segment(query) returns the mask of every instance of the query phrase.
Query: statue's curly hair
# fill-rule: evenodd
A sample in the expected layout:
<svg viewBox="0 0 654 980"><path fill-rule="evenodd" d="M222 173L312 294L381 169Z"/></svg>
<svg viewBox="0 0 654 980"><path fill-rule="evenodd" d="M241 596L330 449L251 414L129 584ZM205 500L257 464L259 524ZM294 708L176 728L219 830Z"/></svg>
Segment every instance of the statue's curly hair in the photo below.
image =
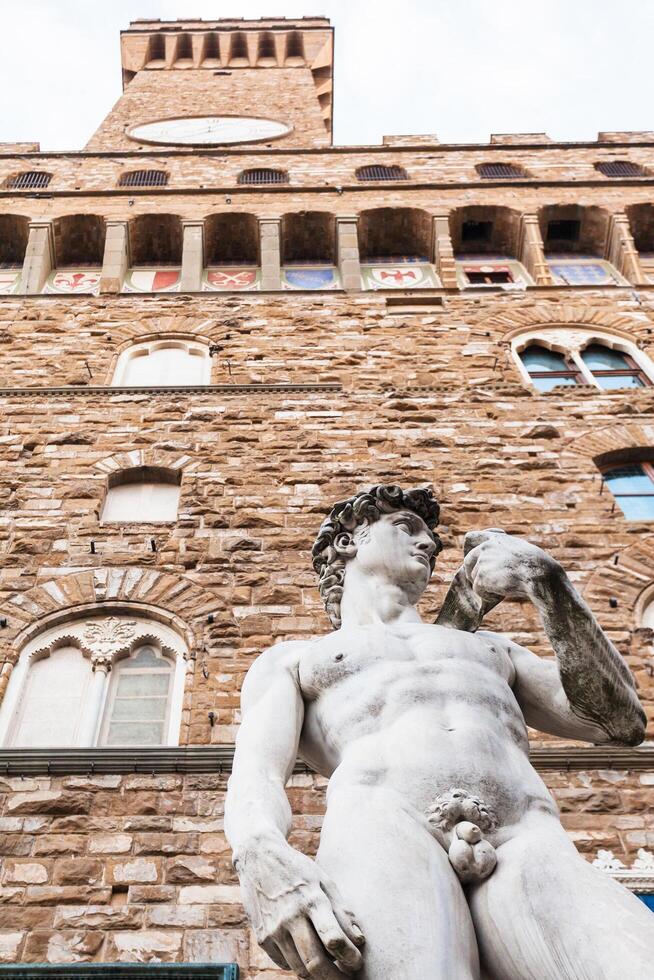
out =
<svg viewBox="0 0 654 980"><path fill-rule="evenodd" d="M429 529L437 548L430 562L433 571L436 556L442 549L441 540L433 530L438 524L440 507L430 489L412 489L404 492L398 485L376 485L334 505L328 517L324 520L312 549L313 566L319 577L319 591L332 624L337 629L341 626L340 607L345 576L346 558L336 549L335 541L344 534L349 539L357 526L374 522L385 514L407 509L422 518Z"/></svg>

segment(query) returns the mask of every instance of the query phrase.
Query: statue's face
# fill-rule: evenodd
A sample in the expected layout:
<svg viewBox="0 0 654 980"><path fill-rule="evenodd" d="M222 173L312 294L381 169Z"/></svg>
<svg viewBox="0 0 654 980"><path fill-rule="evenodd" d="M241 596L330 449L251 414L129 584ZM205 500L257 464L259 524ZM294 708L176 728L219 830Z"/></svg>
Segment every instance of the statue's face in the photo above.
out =
<svg viewBox="0 0 654 980"><path fill-rule="evenodd" d="M403 510L384 515L371 524L365 524L356 529L353 536L357 551L351 561L356 563L361 571L384 576L388 581L403 588L412 601L417 601L427 585L431 574L431 560L437 549L430 531L422 519L410 511Z"/></svg>

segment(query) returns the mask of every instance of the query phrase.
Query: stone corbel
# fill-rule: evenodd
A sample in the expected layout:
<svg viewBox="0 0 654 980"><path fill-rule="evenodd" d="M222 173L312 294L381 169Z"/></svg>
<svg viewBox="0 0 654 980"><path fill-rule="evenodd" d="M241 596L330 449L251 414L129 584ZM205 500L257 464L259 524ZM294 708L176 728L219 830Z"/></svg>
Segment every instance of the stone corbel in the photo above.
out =
<svg viewBox="0 0 654 980"><path fill-rule="evenodd" d="M180 292L200 292L202 287L202 277L204 265L204 220L185 220L183 224L183 238L182 261L180 288Z"/></svg>
<svg viewBox="0 0 654 980"><path fill-rule="evenodd" d="M447 213L433 216L433 235L434 263L443 288L457 288L458 284L456 273L456 267L449 227L449 218Z"/></svg>
<svg viewBox="0 0 654 980"><path fill-rule="evenodd" d="M640 258L633 239L627 215L623 212L611 214L607 238L606 257L624 278L634 285L648 284L642 268Z"/></svg>
<svg viewBox="0 0 654 980"><path fill-rule="evenodd" d="M518 257L537 286L547 286L555 284L546 258L537 214L523 214L520 221Z"/></svg>
<svg viewBox="0 0 654 980"><path fill-rule="evenodd" d="M26 295L40 294L51 271L55 266L55 255L53 225L52 221L43 219L35 219L29 223L29 236L22 270L19 293Z"/></svg>
<svg viewBox="0 0 654 980"><path fill-rule="evenodd" d="M362 285L358 239L358 222L356 216L338 216L336 220L337 248L337 259L343 288L347 291L358 291L362 290Z"/></svg>

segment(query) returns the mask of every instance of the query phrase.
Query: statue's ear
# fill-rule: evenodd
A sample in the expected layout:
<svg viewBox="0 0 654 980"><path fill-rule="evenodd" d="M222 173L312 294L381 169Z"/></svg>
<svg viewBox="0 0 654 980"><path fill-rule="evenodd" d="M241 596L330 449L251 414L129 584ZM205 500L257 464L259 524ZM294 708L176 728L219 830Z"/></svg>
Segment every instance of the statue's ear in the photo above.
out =
<svg viewBox="0 0 654 980"><path fill-rule="evenodd" d="M357 551L357 547L352 537L349 533L344 531L337 535L333 542L333 546L337 554L343 558L350 559L356 555Z"/></svg>

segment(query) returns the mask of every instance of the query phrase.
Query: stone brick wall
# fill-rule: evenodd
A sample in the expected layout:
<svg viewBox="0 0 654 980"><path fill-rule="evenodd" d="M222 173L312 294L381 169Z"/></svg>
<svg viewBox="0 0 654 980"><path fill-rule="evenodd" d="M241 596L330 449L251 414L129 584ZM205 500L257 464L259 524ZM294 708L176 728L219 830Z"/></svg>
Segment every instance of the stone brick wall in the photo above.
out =
<svg viewBox="0 0 654 980"><path fill-rule="evenodd" d="M253 939L240 904L238 883L231 866L230 851L223 832L224 776L120 775L54 778L0 778L0 828L3 838L3 858L0 882L0 962L164 961L238 961L243 980L282 977ZM654 845L654 829L650 821L653 777L648 774L634 775L616 772L546 773L547 782L561 808L563 822L582 853L592 857L597 847L610 848L628 861L638 847ZM294 775L287 791L295 814L291 843L308 854L315 854L324 804L324 781L313 776Z"/></svg>

